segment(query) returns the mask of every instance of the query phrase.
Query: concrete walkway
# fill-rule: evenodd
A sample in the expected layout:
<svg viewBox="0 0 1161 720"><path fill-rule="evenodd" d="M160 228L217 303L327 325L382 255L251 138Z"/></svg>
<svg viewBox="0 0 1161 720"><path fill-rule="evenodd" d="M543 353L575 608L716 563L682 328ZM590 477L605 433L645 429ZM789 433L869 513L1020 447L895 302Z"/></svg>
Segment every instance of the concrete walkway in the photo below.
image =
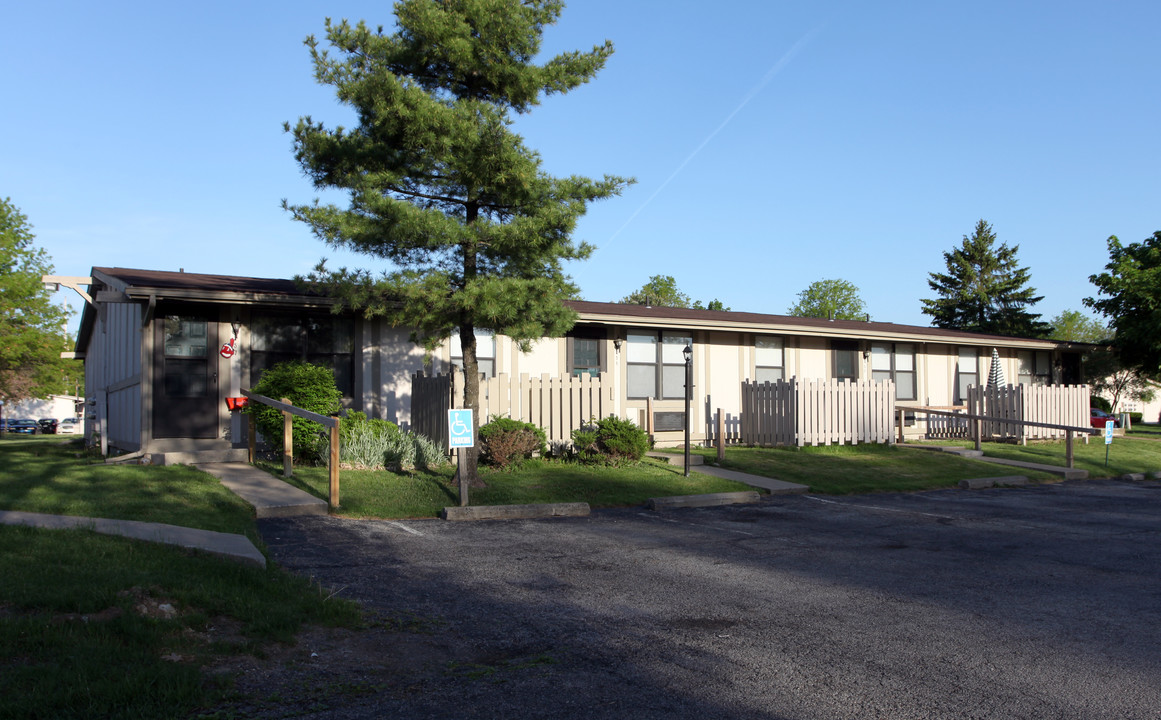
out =
<svg viewBox="0 0 1161 720"><path fill-rule="evenodd" d="M966 458L991 463L1032 470L1058 475L1067 480L1087 479L1089 475L1087 470L1013 460L988 456L977 450L956 446L914 445L900 444L896 446L908 449L950 453Z"/></svg>
<svg viewBox="0 0 1161 720"><path fill-rule="evenodd" d="M808 486L766 477L753 475L714 466L703 465L697 466L691 465L691 472L696 472L734 481L767 490L771 495L804 493L809 490Z"/></svg>
<svg viewBox="0 0 1161 720"><path fill-rule="evenodd" d="M256 518L264 518L309 515L325 515L329 512L327 502L293 486L270 474L246 463L206 463L193 466L218 478L226 488L238 495L255 508Z"/></svg>

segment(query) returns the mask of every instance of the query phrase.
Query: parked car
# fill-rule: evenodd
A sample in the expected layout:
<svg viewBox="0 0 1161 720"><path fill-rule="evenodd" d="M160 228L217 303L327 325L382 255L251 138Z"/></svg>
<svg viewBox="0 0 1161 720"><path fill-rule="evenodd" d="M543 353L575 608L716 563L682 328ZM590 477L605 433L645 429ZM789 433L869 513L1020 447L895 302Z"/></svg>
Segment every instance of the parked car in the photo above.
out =
<svg viewBox="0 0 1161 720"><path fill-rule="evenodd" d="M72 418L66 418L60 422L56 430L57 434L81 434L81 422Z"/></svg>
<svg viewBox="0 0 1161 720"><path fill-rule="evenodd" d="M1105 429L1107 421L1114 421L1114 427L1119 427L1119 424L1114 416L1104 411L1097 408L1090 408L1091 418L1091 426L1098 429Z"/></svg>
<svg viewBox="0 0 1161 720"><path fill-rule="evenodd" d="M43 434L57 434L58 422L55 418L43 418L37 421Z"/></svg>
<svg viewBox="0 0 1161 720"><path fill-rule="evenodd" d="M41 432L40 427L35 420L27 419L14 419L7 421L7 426L6 431L10 433L36 435Z"/></svg>

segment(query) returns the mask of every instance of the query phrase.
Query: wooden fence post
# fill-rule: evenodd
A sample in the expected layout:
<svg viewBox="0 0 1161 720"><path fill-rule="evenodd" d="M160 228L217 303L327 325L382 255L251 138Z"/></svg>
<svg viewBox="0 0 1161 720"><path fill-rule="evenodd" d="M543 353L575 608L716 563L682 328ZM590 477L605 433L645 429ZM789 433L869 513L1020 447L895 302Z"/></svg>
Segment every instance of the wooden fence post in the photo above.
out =
<svg viewBox="0 0 1161 720"><path fill-rule="evenodd" d="M719 463L723 461L725 456L724 449L725 440L724 439L724 430L725 424L723 410L719 407L717 410L717 459Z"/></svg>
<svg viewBox="0 0 1161 720"><path fill-rule="evenodd" d="M292 477L293 453L293 433L292 416L289 412L283 411L284 421L284 441L283 464L283 473L284 477L288 478ZM292 404L290 399L283 397L280 401L287 404Z"/></svg>
<svg viewBox="0 0 1161 720"><path fill-rule="evenodd" d="M897 442L901 444L904 442L904 434L905 412L905 408L897 408L898 426Z"/></svg>
<svg viewBox="0 0 1161 720"><path fill-rule="evenodd" d="M1073 435L1072 431L1068 430L1066 433L1066 467L1070 469L1074 468L1074 458Z"/></svg>

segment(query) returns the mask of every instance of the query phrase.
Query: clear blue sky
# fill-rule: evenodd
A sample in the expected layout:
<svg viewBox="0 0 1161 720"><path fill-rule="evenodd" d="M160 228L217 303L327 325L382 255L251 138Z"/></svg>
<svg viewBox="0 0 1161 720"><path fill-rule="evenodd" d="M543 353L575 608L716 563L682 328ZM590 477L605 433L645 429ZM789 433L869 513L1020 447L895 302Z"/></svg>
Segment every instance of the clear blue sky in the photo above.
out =
<svg viewBox="0 0 1161 720"><path fill-rule="evenodd" d="M1107 262L1106 237L1138 242L1161 228L1161 2L796 2L725 0L716 2L575 0L545 38L545 52L583 49L610 38L617 51L596 81L518 118L516 126L553 174L624 175L638 180L623 196L593 205L576 234L599 248L590 260L569 268L587 300L617 301L656 274L668 274L694 299L719 299L736 310L784 313L810 281L837 277L856 283L874 320L926 325L919 298L932 296L925 279L982 217L1018 252L1043 300L1036 308L1047 319L1094 293L1087 279ZM321 33L326 15L390 26L394 20L387 2L206 2L196 3L40 1L4 4L0 12L0 66L6 68L0 128L0 191L24 211L60 274L85 275L94 265L274 277L305 273L323 255L336 264L376 267L371 259L337 256L281 210L281 198L301 203L316 196L296 165L282 123L308 114L333 126L351 117L313 77L303 37Z"/></svg>

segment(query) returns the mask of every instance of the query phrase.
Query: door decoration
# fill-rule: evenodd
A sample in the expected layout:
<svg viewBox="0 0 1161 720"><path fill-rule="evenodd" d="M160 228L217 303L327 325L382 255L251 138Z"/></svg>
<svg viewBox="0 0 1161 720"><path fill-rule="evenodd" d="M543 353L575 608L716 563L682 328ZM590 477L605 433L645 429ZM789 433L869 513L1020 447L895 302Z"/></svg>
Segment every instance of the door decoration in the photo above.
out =
<svg viewBox="0 0 1161 720"><path fill-rule="evenodd" d="M220 352L220 354L223 358L230 359L235 355L237 338L239 330L239 323L232 323L233 335L230 340L222 345Z"/></svg>

